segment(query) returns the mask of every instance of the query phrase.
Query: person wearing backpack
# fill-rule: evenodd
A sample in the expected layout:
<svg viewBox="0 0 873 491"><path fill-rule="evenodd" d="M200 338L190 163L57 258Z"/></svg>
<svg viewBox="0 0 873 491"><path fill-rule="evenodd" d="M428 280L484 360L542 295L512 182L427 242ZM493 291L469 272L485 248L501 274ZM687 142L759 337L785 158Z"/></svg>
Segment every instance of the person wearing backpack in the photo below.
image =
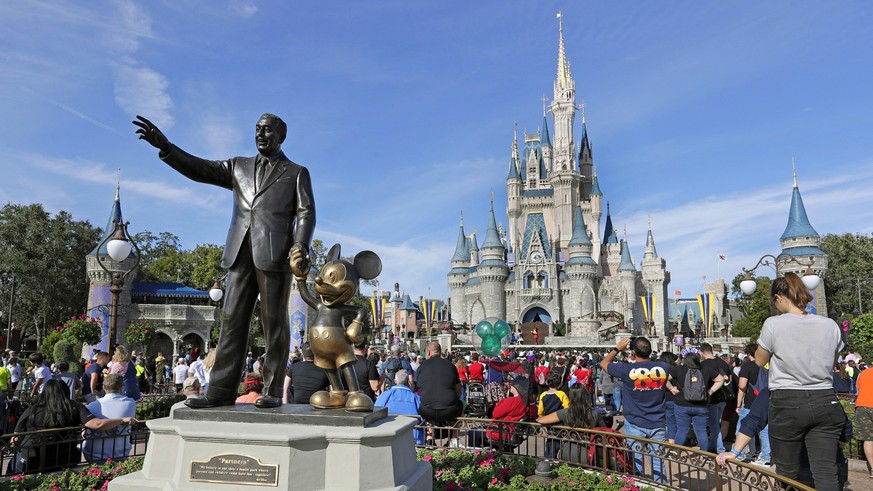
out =
<svg viewBox="0 0 873 491"><path fill-rule="evenodd" d="M412 369L408 362L401 357L402 353L399 345L395 345L390 348L391 357L383 363L383 371L379 385L383 391L394 385L395 376L401 369L406 370L410 378L408 386L414 387L413 373Z"/></svg>
<svg viewBox="0 0 873 491"><path fill-rule="evenodd" d="M710 396L722 387L723 379L718 372L709 367L702 365L699 355L693 352L686 355L683 364L672 368L667 383L667 387L673 395L676 423L675 443L679 445L685 445L692 424L699 448L704 451L713 451L707 432L710 404Z"/></svg>
<svg viewBox="0 0 873 491"><path fill-rule="evenodd" d="M712 452L720 452L724 451L723 435L721 424L727 403L725 396L722 391L716 391L711 395L710 400L708 422L710 438L709 446ZM702 343L699 348L699 352L702 365L710 368L715 371L722 377L723 385L731 384L727 386L733 388L731 381L732 369L729 364L720 358L715 356L712 345L708 343ZM734 393L730 395L735 397Z"/></svg>

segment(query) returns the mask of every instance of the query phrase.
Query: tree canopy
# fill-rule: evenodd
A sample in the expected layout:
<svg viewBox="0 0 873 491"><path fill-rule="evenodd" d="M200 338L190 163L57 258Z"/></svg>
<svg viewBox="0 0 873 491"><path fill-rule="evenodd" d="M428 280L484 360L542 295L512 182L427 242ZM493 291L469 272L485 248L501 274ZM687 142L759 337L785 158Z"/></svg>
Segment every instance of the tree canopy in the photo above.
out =
<svg viewBox="0 0 873 491"><path fill-rule="evenodd" d="M824 279L829 311L836 312L837 316L844 317L858 309L863 313L873 312L873 235L844 233L840 235L832 234L825 235L822 240L821 249L828 254L828 270Z"/></svg>
<svg viewBox="0 0 873 491"><path fill-rule="evenodd" d="M77 221L67 212L61 211L53 216L45 210L41 204L20 205L7 204L0 211L0 270L15 281L14 304L10 313L8 304L12 283L3 285L3 302L4 318L11 314L16 327L22 330L22 337L35 334L40 339L46 334L45 329L59 324L74 314L81 314L86 307L89 283L85 268L85 257L97 244L100 238L100 230L87 221Z"/></svg>
<svg viewBox="0 0 873 491"><path fill-rule="evenodd" d="M731 291L735 303L744 316L733 322L731 332L733 336L750 338L755 342L759 336L764 322L771 314L770 305L770 287L772 280L765 276L752 278L758 283L756 290L751 297L744 296L739 286L745 275L739 274L733 279Z"/></svg>

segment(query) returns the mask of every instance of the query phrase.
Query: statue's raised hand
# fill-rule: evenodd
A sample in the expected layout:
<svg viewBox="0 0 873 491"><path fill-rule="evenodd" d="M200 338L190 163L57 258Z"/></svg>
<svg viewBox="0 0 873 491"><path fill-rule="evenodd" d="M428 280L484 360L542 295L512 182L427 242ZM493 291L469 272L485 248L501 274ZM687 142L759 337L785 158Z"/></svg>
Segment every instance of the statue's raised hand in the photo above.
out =
<svg viewBox="0 0 873 491"><path fill-rule="evenodd" d="M135 130L139 137L139 138L144 140L162 152L168 151L170 147L170 142L162 132L150 121L144 117L137 115L137 119L131 122L140 129Z"/></svg>

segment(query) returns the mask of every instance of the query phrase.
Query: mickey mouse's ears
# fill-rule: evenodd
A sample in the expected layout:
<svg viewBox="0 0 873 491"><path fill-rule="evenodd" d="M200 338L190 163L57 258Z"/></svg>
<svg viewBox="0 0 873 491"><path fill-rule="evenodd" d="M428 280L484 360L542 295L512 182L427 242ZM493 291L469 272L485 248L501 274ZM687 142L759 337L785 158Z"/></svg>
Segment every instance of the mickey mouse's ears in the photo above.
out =
<svg viewBox="0 0 873 491"><path fill-rule="evenodd" d="M377 277L381 273L382 265L380 258L372 251L365 250L358 253L354 259L354 265L360 278L365 279L372 279Z"/></svg>

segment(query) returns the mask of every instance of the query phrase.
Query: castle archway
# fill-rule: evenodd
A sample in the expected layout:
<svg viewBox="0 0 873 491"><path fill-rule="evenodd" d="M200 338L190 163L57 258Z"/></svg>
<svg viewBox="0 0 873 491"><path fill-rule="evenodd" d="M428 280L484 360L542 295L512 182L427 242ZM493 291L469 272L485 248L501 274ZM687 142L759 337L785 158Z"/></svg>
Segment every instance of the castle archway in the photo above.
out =
<svg viewBox="0 0 873 491"><path fill-rule="evenodd" d="M527 310L524 314L522 318L522 323L535 322L540 322L546 324L552 323L552 317L547 310L542 307L538 306L534 306Z"/></svg>

